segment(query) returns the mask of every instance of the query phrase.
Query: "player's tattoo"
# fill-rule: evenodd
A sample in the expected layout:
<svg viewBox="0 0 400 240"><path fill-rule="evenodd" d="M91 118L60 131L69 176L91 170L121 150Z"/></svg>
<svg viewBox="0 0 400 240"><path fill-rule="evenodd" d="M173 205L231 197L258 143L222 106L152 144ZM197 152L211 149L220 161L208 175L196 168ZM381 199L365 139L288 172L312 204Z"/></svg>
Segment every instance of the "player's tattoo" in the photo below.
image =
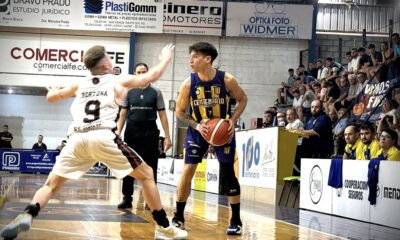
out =
<svg viewBox="0 0 400 240"><path fill-rule="evenodd" d="M196 129L196 127L198 123L189 115L183 112L177 112L177 118L181 121L187 125L192 127L192 128Z"/></svg>

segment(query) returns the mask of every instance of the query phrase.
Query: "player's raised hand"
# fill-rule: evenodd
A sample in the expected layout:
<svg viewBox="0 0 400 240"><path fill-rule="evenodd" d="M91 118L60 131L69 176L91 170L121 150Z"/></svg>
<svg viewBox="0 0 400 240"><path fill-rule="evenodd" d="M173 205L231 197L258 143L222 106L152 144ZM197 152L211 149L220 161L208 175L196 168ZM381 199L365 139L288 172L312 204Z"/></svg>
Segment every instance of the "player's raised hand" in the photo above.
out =
<svg viewBox="0 0 400 240"><path fill-rule="evenodd" d="M170 62L173 56L175 45L171 43L167 45L162 49L160 56L159 57L160 62L161 61Z"/></svg>

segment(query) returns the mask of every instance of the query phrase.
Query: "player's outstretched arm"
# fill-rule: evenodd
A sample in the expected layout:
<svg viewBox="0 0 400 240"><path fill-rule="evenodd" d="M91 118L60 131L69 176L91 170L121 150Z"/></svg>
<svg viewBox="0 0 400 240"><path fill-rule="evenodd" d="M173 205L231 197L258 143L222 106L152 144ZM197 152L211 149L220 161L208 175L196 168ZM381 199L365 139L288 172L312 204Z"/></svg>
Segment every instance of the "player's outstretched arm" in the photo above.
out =
<svg viewBox="0 0 400 240"><path fill-rule="evenodd" d="M57 86L50 86L46 87L48 91L47 94L47 101L50 102L57 102L76 95L76 92L78 88L78 84L76 83L67 87Z"/></svg>
<svg viewBox="0 0 400 240"><path fill-rule="evenodd" d="M163 48L159 57L160 62L155 66L149 69L148 73L137 75L131 75L129 78L122 80L121 84L125 87L128 88L139 88L144 87L160 78L163 73L168 65L171 61L173 56L175 45L171 44L169 44Z"/></svg>

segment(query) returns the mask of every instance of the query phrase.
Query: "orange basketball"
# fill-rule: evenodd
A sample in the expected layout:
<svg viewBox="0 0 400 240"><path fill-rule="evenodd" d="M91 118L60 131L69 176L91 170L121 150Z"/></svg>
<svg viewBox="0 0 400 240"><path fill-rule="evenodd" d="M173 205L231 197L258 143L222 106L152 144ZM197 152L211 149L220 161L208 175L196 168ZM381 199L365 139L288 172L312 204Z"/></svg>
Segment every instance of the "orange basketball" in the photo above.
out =
<svg viewBox="0 0 400 240"><path fill-rule="evenodd" d="M229 122L226 120L219 118L209 119L205 124L208 126L209 130L206 136L205 135L205 140L209 143L214 146L221 146L227 143L230 139L229 132L228 133L229 126Z"/></svg>

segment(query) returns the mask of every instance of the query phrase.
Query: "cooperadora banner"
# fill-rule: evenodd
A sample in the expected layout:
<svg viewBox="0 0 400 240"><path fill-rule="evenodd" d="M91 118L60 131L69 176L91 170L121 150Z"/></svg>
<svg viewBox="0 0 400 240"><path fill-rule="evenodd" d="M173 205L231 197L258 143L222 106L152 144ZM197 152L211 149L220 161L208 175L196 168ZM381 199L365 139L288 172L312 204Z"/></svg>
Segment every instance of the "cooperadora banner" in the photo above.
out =
<svg viewBox="0 0 400 240"><path fill-rule="evenodd" d="M226 36L233 36L246 37L269 38L302 39L311 39L312 27L312 19L313 5L291 5L281 4L259 3L242 3L228 2L227 13Z"/></svg>
<svg viewBox="0 0 400 240"><path fill-rule="evenodd" d="M79 30L119 31L127 32L162 33L163 23L163 0L113 0L109 1L97 0L2 0L0 3L0 25L5 26L64 29Z"/></svg>
<svg viewBox="0 0 400 240"><path fill-rule="evenodd" d="M2 63L0 66L0 72L12 74L34 74L47 75L70 76L84 76L89 73L83 62L83 55L86 50L95 44L104 45L113 62L114 70L114 74L127 74L129 65L129 38L121 38L78 36L47 35L15 33L0 33L0 58Z"/></svg>

